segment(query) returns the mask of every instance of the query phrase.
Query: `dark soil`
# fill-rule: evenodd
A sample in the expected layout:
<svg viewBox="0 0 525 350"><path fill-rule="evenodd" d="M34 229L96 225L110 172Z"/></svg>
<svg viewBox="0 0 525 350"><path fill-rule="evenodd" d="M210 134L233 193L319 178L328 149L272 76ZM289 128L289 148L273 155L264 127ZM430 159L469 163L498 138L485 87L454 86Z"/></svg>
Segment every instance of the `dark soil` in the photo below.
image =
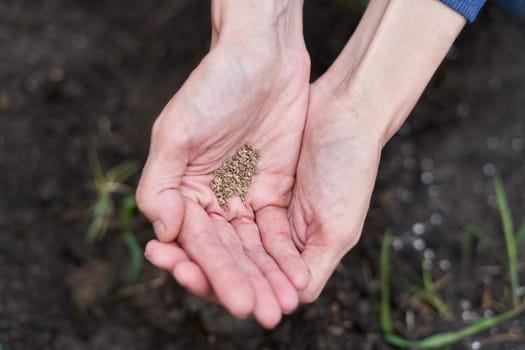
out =
<svg viewBox="0 0 525 350"><path fill-rule="evenodd" d="M477 23L467 26L405 126L385 149L377 186L363 238L336 271L319 300L286 317L274 331L264 331L251 320L236 321L219 308L192 297L167 276L147 265L137 285L116 293L123 284L128 262L127 253L115 231L96 244L86 244L85 235L89 220L88 209L94 199L87 153L95 148L107 169L126 159L145 160L150 129L155 116L208 49L210 27L207 1L171 0L92 0L0 1L0 340L6 350L52 349L391 349L382 338L379 323L379 251L385 227L391 228L396 238L391 258L393 315L397 332L415 338L468 325L472 318L508 310L506 253L490 175L497 169L504 182L517 226L525 217L525 26L490 3ZM313 60L313 76L318 76L331 62L350 34L359 16L331 1L306 1L306 37ZM483 349L525 349L525 315L462 342L448 349L468 349L479 340ZM435 287L451 309L450 319L443 319L414 293L420 282L422 256L433 257ZM461 242L466 226L474 225L487 232L485 240L472 240L470 265L463 276L460 272ZM145 219L137 219L136 230L142 244L154 235ZM525 280L523 262L520 280Z"/></svg>

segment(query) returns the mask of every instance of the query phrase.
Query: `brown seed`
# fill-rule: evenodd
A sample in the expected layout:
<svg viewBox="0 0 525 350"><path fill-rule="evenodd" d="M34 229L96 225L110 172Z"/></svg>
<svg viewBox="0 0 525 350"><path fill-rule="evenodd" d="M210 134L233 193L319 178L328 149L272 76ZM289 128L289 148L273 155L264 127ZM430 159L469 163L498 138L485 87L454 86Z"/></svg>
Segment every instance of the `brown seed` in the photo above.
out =
<svg viewBox="0 0 525 350"><path fill-rule="evenodd" d="M227 201L234 196L238 196L244 201L253 176L257 171L257 164L259 157L258 153L251 145L246 145L241 148L231 157L224 162L214 173L214 177L210 183L210 187L215 194L220 205L223 209L227 210Z"/></svg>

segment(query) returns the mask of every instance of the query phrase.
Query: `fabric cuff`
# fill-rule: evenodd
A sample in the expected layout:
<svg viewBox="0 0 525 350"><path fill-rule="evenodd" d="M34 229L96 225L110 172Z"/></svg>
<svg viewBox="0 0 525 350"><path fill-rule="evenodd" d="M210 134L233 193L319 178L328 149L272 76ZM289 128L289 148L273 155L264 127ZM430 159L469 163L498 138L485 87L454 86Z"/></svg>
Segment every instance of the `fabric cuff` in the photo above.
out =
<svg viewBox="0 0 525 350"><path fill-rule="evenodd" d="M487 0L440 0L445 4L458 12L466 18L469 22L473 22L476 18L479 12Z"/></svg>

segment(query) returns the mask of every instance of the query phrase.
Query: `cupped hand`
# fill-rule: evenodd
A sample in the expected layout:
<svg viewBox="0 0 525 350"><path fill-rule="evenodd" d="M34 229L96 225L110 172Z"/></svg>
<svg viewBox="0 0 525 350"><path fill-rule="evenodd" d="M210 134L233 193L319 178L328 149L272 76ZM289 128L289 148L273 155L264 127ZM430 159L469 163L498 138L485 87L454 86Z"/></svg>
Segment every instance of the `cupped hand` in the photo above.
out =
<svg viewBox="0 0 525 350"><path fill-rule="evenodd" d="M253 44L215 38L212 49L162 111L153 128L150 151L137 192L137 201L141 210L153 224L158 239L149 242L145 254L152 263L172 273L179 283L198 296L216 300L235 316L241 317L252 313L263 326L272 327L278 323L283 312L291 312L298 304L298 291L305 287L308 279L308 272L292 239L287 213L292 191L308 99L309 59L304 45L283 48L265 37L250 36ZM245 144L253 146L259 153L258 170L243 201L238 197L229 200L227 210L222 209L210 187L214 172L229 157Z"/></svg>
<svg viewBox="0 0 525 350"><path fill-rule="evenodd" d="M291 208L291 220L295 242L302 250L302 256L311 274L307 287L299 293L301 302L312 302L319 296L327 281L342 258L359 240L376 178L381 148L379 143L374 142L373 131L366 126L368 116L360 114L359 103L339 94L336 90L337 84L328 84L329 80L321 78L310 88L310 100L302 147L297 172L297 176Z"/></svg>

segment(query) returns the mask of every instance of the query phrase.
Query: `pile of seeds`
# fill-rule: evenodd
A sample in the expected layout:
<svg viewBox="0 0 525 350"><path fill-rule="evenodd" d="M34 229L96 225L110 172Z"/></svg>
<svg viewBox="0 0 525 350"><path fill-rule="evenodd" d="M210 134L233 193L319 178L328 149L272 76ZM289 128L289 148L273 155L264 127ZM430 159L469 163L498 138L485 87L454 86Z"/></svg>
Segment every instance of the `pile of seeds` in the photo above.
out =
<svg viewBox="0 0 525 350"><path fill-rule="evenodd" d="M236 152L232 157L228 159L215 171L214 176L210 184L211 189L215 194L221 207L227 211L227 201L234 196L239 196L243 201L247 192L253 176L257 171L257 164L259 157L258 153L251 145L245 145Z"/></svg>

